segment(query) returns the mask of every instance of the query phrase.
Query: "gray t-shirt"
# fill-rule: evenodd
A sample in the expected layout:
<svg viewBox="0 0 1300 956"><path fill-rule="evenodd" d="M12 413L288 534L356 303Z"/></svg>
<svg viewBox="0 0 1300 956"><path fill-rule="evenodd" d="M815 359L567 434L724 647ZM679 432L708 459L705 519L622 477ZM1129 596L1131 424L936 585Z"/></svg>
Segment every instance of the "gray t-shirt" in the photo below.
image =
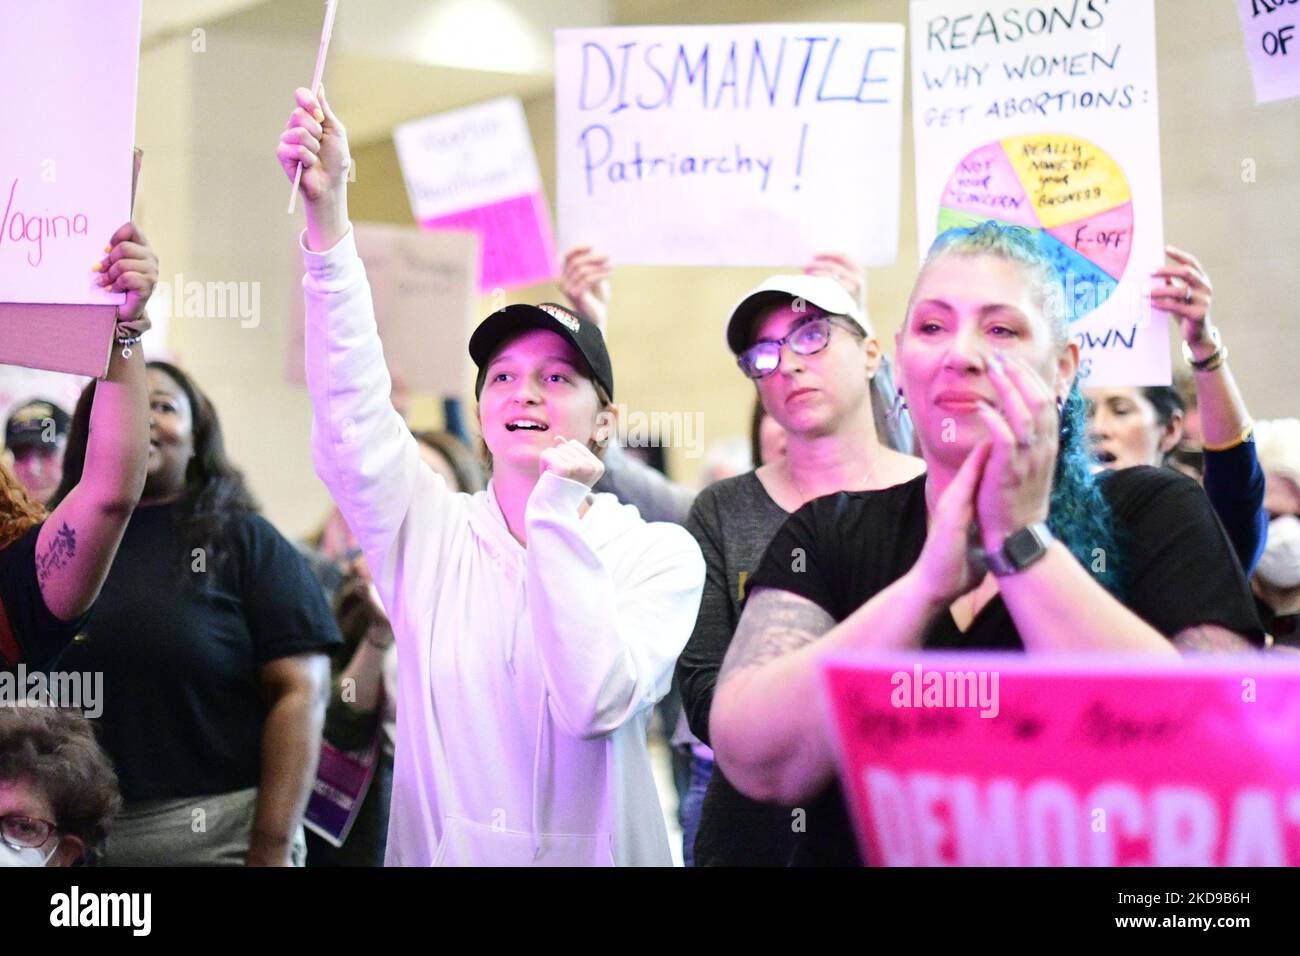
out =
<svg viewBox="0 0 1300 956"><path fill-rule="evenodd" d="M769 544L790 515L773 500L753 471L712 485L698 495L685 525L698 542L706 562L706 577L696 624L688 644L679 659L676 672L687 720L694 735L709 743L708 717L719 670L739 621L749 575L756 570ZM740 794L715 766L704 803L695 849L696 865L785 866L793 853L795 836L790 808L758 803Z"/></svg>

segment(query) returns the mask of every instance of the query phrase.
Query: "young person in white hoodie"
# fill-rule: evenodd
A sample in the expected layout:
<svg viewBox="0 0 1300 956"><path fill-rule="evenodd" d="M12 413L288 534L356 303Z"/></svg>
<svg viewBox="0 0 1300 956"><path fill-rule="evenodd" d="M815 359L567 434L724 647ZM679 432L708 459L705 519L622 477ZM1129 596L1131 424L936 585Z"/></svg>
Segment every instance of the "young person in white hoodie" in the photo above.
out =
<svg viewBox="0 0 1300 956"><path fill-rule="evenodd" d="M398 735L386 862L390 865L671 865L669 845L646 746L646 726L654 704L669 688L673 666L693 627L705 573L699 548L683 528L643 522L636 509L590 489L604 469L594 451L611 429L613 377L601 333L558 306L514 305L489 315L472 336L469 350L478 368L479 423L495 472L486 492L455 494L420 458L416 443L389 401L390 383L376 329L369 287L347 217L346 176L350 161L345 130L323 97L301 89L276 154L290 180L301 161L307 228L301 243L306 266L307 374L314 412L313 459L363 549L396 635L399 656Z"/></svg>

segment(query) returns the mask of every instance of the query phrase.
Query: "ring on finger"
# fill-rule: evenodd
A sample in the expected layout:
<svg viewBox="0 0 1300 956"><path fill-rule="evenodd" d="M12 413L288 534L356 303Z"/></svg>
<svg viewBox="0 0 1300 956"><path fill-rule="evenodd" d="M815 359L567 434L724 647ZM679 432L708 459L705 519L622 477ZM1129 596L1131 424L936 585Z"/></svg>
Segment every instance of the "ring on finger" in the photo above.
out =
<svg viewBox="0 0 1300 956"><path fill-rule="evenodd" d="M1193 300L1193 296L1194 294L1193 289L1190 285L1186 285L1183 298L1185 302L1190 304Z"/></svg>

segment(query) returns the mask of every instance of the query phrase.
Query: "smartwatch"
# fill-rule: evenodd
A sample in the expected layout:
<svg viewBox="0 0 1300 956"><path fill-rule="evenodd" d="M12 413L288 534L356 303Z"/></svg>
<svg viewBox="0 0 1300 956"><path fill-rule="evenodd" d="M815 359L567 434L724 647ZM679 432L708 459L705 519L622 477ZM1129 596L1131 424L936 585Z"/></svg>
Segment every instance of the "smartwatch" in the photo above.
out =
<svg viewBox="0 0 1300 956"><path fill-rule="evenodd" d="M991 552L985 552L984 557L988 568L998 577L1019 573L1043 557L1054 538L1046 523L1038 522L1018 530L1006 537L1000 550Z"/></svg>

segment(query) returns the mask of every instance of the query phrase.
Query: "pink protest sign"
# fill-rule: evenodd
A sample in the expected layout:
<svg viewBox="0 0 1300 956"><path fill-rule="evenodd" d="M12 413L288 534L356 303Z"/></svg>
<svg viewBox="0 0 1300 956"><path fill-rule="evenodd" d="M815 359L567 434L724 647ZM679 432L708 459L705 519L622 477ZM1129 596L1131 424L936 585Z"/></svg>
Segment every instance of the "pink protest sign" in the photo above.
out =
<svg viewBox="0 0 1300 956"><path fill-rule="evenodd" d="M1058 658L975 654L830 658L824 672L845 795L866 861L875 866L1276 866L1300 864L1300 666L1257 656L1153 663L1137 659Z"/></svg>
<svg viewBox="0 0 1300 956"><path fill-rule="evenodd" d="M488 293L497 288L507 289L549 279L553 276L555 255L549 215L544 195L538 191L478 207L420 221L421 228L432 231L472 231L480 237L481 243L477 291Z"/></svg>
<svg viewBox="0 0 1300 956"><path fill-rule="evenodd" d="M8 4L0 37L0 60L10 77L28 79L21 89L0 101L0 362L89 374L104 373L115 308L126 296L101 290L91 269L115 230L130 219L133 177L132 161L141 12L139 0L114 4L112 16L105 16L101 0L64 0L58 3Z"/></svg>
<svg viewBox="0 0 1300 956"><path fill-rule="evenodd" d="M1236 0L1252 71L1257 103L1269 102L1300 95L1300 5L1284 0Z"/></svg>
<svg viewBox="0 0 1300 956"><path fill-rule="evenodd" d="M421 227L428 230L472 230L479 235L480 261L477 290L484 293L550 280L556 273L556 257L550 217L522 104L517 98L505 98L403 124L394 130L394 140L414 215Z"/></svg>

